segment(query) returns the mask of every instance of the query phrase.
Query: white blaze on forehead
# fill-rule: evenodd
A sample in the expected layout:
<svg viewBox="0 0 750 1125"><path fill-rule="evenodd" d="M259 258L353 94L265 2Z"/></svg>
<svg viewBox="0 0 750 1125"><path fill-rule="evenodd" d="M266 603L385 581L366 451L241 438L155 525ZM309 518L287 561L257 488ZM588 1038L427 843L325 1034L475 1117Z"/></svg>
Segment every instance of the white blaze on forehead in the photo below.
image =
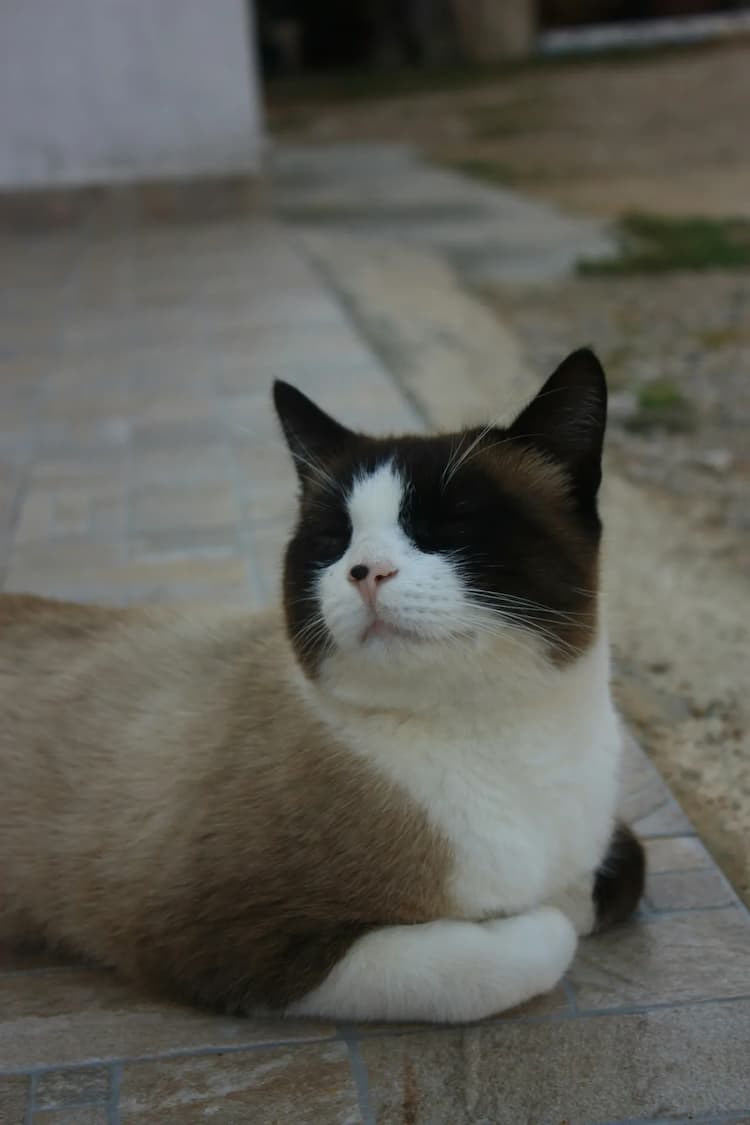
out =
<svg viewBox="0 0 750 1125"><path fill-rule="evenodd" d="M404 482L390 461L368 475L357 478L352 487L348 501L348 508L354 534L399 529L399 516L404 494Z"/></svg>

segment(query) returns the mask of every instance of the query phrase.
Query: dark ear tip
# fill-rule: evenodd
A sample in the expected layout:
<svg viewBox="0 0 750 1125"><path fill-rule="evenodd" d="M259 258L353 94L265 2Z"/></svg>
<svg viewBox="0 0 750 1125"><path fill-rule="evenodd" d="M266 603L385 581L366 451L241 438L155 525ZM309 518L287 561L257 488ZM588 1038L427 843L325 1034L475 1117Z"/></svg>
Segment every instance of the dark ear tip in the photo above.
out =
<svg viewBox="0 0 750 1125"><path fill-rule="evenodd" d="M293 385L277 378L273 383L273 401L277 414L281 417L301 406L313 406L306 396Z"/></svg>
<svg viewBox="0 0 750 1125"><path fill-rule="evenodd" d="M274 379L272 386L272 393L274 402L278 405L279 401L288 395L290 391L294 393L295 389L291 384L279 379Z"/></svg>
<svg viewBox="0 0 750 1125"><path fill-rule="evenodd" d="M571 352L561 363L558 370L567 373L571 373L583 378L588 382L597 382L602 389L606 391L606 376L602 364L594 350L587 345Z"/></svg>

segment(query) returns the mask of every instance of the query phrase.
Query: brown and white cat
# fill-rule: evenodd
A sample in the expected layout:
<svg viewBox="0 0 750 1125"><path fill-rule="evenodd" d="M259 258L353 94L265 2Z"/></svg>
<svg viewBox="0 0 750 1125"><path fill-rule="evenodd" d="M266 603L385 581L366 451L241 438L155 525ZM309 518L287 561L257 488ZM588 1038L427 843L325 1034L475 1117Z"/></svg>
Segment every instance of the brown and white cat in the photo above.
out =
<svg viewBox="0 0 750 1125"><path fill-rule="evenodd" d="M506 1009L554 986L573 960L578 934L621 920L636 907L643 881L642 848L614 818L620 737L610 696L607 641L597 593L600 526L596 503L606 411L604 374L591 351L571 355L509 428L486 428L439 436L372 438L345 429L288 384L275 385L275 403L301 482L299 519L286 553L283 613L259 616L162 608L112 610L11 595L0 596L0 940L42 939L203 1003L243 1012L265 1009L346 1019L472 1020Z"/></svg>

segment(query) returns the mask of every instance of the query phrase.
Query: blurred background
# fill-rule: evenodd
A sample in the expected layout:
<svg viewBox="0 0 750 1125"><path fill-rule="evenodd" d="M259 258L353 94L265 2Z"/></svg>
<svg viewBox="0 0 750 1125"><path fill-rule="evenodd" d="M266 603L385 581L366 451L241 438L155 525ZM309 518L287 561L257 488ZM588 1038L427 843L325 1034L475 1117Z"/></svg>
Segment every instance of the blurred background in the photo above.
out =
<svg viewBox="0 0 750 1125"><path fill-rule="evenodd" d="M267 404L273 376L295 381L351 423L380 429L450 424L513 410L570 348L591 343L603 359L610 381L607 582L621 706L741 892L750 898L750 770L746 681L750 658L750 149L750 8L734 0L214 0L28 0L0 5L0 569L4 588L115 602L206 600L260 606L276 598L278 557L293 511L292 480Z"/></svg>

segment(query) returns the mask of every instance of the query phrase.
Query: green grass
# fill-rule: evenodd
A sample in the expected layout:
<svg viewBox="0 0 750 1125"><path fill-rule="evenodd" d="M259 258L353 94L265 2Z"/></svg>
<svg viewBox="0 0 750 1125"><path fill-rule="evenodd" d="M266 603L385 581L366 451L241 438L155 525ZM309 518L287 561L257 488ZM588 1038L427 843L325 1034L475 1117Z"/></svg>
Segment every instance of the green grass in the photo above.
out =
<svg viewBox="0 0 750 1125"><path fill-rule="evenodd" d="M654 380L641 386L638 392L638 405L641 410L657 410L672 409L683 404L686 400L680 389L672 380L664 377Z"/></svg>
<svg viewBox="0 0 750 1125"><path fill-rule="evenodd" d="M617 229L619 252L615 257L600 260L584 259L578 263L578 271L583 274L618 275L667 272L678 270L742 269L750 268L750 220L743 218L716 219L705 217L676 218L634 212L623 216L619 221Z"/></svg>
<svg viewBox="0 0 750 1125"><path fill-rule="evenodd" d="M637 411L626 421L626 427L632 431L643 432L659 429L675 432L688 432L695 429L697 421L694 406L674 381L666 377L661 377L642 385L637 392Z"/></svg>
<svg viewBox="0 0 750 1125"><path fill-rule="evenodd" d="M704 348L708 350L717 350L742 343L746 340L748 333L742 330L738 323L699 330L694 333L695 340Z"/></svg>

